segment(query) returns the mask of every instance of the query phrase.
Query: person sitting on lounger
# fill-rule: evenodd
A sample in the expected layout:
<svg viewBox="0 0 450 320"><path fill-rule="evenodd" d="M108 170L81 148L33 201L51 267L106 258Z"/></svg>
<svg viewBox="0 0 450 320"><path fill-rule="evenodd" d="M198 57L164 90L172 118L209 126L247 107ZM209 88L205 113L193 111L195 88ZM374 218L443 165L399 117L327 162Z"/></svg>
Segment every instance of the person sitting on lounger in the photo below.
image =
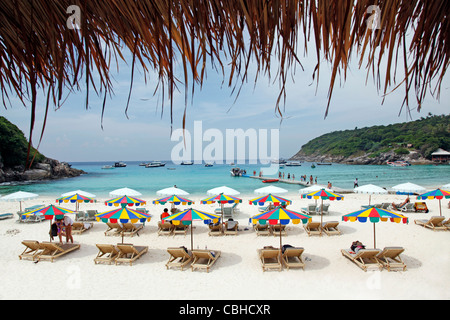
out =
<svg viewBox="0 0 450 320"><path fill-rule="evenodd" d="M233 230L237 224L237 221L235 221L231 218L229 218L227 222L227 230Z"/></svg>
<svg viewBox="0 0 450 320"><path fill-rule="evenodd" d="M365 245L364 245L359 241L358 240L353 242L352 241L351 249L353 252L358 253L359 250L364 249L365 249Z"/></svg>
<svg viewBox="0 0 450 320"><path fill-rule="evenodd" d="M160 217L160 218L163 224L164 223L166 222L165 220L162 220L170 215L167 208L166 207L163 211L163 212ZM168 221L170 224L171 222L172 221Z"/></svg>
<svg viewBox="0 0 450 320"><path fill-rule="evenodd" d="M393 204L391 204L394 209L395 210L399 211L399 208L401 208L405 205L410 202L409 196L407 196L407 197L403 203L399 204L391 203Z"/></svg>

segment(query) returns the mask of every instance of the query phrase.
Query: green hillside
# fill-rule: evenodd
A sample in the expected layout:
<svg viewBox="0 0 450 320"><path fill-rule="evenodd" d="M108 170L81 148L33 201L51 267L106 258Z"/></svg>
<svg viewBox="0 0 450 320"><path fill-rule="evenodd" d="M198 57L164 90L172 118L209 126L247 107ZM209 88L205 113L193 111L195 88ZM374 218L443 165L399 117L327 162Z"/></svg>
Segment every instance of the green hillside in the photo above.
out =
<svg viewBox="0 0 450 320"><path fill-rule="evenodd" d="M0 164L3 163L3 166L7 168L11 168L18 165L26 165L26 160L27 154L28 142L23 133L18 127L10 122L4 117L0 116ZM34 161L36 163L42 162L45 158L42 154L38 153ZM30 154L31 158L34 154L35 150L33 147Z"/></svg>
<svg viewBox="0 0 450 320"><path fill-rule="evenodd" d="M398 154L408 154L410 150L418 150L423 157L431 160L431 153L435 151L439 148L450 150L450 115L430 116L414 121L383 126L376 126L358 129L341 131L337 131L325 134L312 140L305 144L297 155L324 155L349 157L365 154L375 157L382 153L393 151Z"/></svg>

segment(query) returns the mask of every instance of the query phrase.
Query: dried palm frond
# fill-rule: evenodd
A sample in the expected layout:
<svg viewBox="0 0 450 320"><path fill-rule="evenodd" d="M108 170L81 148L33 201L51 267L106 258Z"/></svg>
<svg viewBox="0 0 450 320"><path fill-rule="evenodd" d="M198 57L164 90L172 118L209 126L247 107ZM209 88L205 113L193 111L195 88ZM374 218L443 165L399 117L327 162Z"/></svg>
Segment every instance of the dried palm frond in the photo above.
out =
<svg viewBox="0 0 450 320"><path fill-rule="evenodd" d="M31 101L30 142L34 125L38 88L48 93L46 111L51 101L57 108L62 100L63 89L78 90L85 84L87 108L91 87L99 95L104 94L103 111L106 106L106 97L112 90L110 71L112 59L124 59L124 49L132 52L132 75L137 62L143 68L146 78L151 70L158 73L158 89L171 100L170 112L174 91L178 82L184 83L186 96L190 85L193 95L195 86L204 84L208 60L225 75L225 66L230 65L228 86L235 86L246 81L250 62L256 63L256 79L261 72L280 81L280 93L275 105L276 112L281 115L280 102L287 95L285 86L289 71L300 62L297 52L302 33L306 47L311 35L315 41L317 60L314 76L319 82L321 54L332 65L332 71L328 94L328 111L336 78L340 73L344 78L353 52L359 57L359 62L374 78L378 88L385 94L403 84L405 88L405 105L409 104L408 93L413 86L419 110L427 92L438 93L449 62L450 50L449 1L443 0L428 1L424 0L311 0L98 0L3 0L0 5L0 88L5 108L10 94L15 94L24 102ZM73 17L72 6L79 7L79 29L69 28L68 19ZM403 76L396 80L398 56L403 56ZM175 65L182 65L184 79L176 79ZM274 63L278 69L275 75L271 74L270 67ZM383 58L387 69L381 70ZM370 21L378 22L375 29Z"/></svg>

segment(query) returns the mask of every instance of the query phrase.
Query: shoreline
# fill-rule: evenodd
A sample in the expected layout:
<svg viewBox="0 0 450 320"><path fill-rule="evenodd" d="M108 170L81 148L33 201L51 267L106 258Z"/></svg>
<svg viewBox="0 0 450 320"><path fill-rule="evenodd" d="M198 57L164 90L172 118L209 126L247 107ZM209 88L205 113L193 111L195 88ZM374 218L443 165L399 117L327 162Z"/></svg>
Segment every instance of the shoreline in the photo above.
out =
<svg viewBox="0 0 450 320"><path fill-rule="evenodd" d="M193 222L194 247L222 250L221 257L208 273L198 271L166 269L165 264L169 257L166 248L171 247L190 246L190 235L157 236L157 224L161 212L166 206L152 204L149 198L146 207L153 216L136 238L125 237L125 242L149 247L149 251L132 265L95 265L93 260L98 252L95 244L100 243L116 244L121 242L121 237L105 237L106 224L94 221L94 227L80 235L74 235L75 242L81 245L81 249L60 258L53 263L44 261L37 263L19 260L18 256L24 249L21 240L48 241L49 221L34 224L16 223L16 214L12 219L0 221L0 239L5 249L0 258L0 271L11 276L5 277L0 288L0 299L42 299L41 292L46 291L45 299L151 299L162 300L207 299L224 300L336 299L450 299L450 294L447 288L450 283L450 258L448 252L441 247L450 240L450 231L433 231L414 224L414 219L426 219L439 213L439 200L426 200L430 213L407 213L409 224L382 222L376 224L377 247L400 246L406 248L402 257L407 266L407 271L390 272L386 270L364 272L342 255L339 250L348 248L352 241L360 240L370 248L373 244L373 223L343 222L341 216L357 210L368 203L369 196L364 194L349 194L341 201L323 201L330 204L330 214L323 217L323 221L338 221L342 234L337 236L308 236L301 224L295 225L290 222L287 226L287 236L283 236L283 244L304 247L305 269L263 272L256 251L267 245L279 247L279 236L256 236L248 221L249 217L258 213L257 206L247 204L250 197L238 196L243 200L234 219L239 222L238 236L208 236L208 228L201 222ZM404 201L405 195L372 195L372 203ZM96 204L80 203L80 210L95 209L101 212L115 208L104 205L102 196ZM202 205L197 202L206 197L191 196L195 203L192 207L212 214L217 204ZM287 209L298 211L314 200L294 198L285 196L294 202ZM38 204L55 204L55 199L47 196L24 202L23 208ZM0 212L16 212L19 206L18 202L0 202ZM443 214L447 219L450 215L446 200L442 206ZM63 208L73 209L76 204L62 203ZM312 221L320 221L320 216L314 214ZM133 294L123 288L129 288L131 283Z"/></svg>

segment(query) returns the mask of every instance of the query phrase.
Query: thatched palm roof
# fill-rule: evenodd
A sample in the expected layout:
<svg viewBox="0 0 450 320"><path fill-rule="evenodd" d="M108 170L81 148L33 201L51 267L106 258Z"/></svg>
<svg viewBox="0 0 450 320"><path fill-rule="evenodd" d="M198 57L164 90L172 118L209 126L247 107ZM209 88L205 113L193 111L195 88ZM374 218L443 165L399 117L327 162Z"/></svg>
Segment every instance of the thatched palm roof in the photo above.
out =
<svg viewBox="0 0 450 320"><path fill-rule="evenodd" d="M438 94L449 60L450 49L448 16L450 12L450 1L444 0L357 0L319 0L311 1L289 0L59 0L3 0L0 5L0 88L5 107L10 93L17 94L24 102L30 99L33 125L38 88L48 93L49 102L59 105L64 88L79 90L82 84L86 86L86 107L88 103L90 89L106 97L112 90L109 72L126 47L133 53L132 67L138 62L145 71L156 71L159 76L159 88L171 99L176 83L183 83L187 90L204 83L206 66L211 64L223 73L229 64L229 86L246 80L249 61L256 62L258 73L268 73L273 61L278 67L278 73L268 75L280 81L280 96L274 104L277 112L281 114L280 102L285 96L285 85L290 70L301 62L296 52L303 52L305 48L297 48L303 38L306 46L314 38L312 51L318 57L314 77L318 82L321 62L324 56L332 67L328 98L330 103L336 77L340 75L344 79L352 52L360 59L359 63L374 77L377 89L385 93L401 84L405 87L405 104L408 105L408 91L414 90L419 111L427 91ZM80 8L80 30L68 28L67 20L73 14L66 11L73 4ZM175 79L174 66L176 62L182 64L184 79ZM379 22L379 29L368 27L371 20ZM401 69L403 75L396 80L397 69ZM381 61L385 61L386 69L380 70Z"/></svg>

